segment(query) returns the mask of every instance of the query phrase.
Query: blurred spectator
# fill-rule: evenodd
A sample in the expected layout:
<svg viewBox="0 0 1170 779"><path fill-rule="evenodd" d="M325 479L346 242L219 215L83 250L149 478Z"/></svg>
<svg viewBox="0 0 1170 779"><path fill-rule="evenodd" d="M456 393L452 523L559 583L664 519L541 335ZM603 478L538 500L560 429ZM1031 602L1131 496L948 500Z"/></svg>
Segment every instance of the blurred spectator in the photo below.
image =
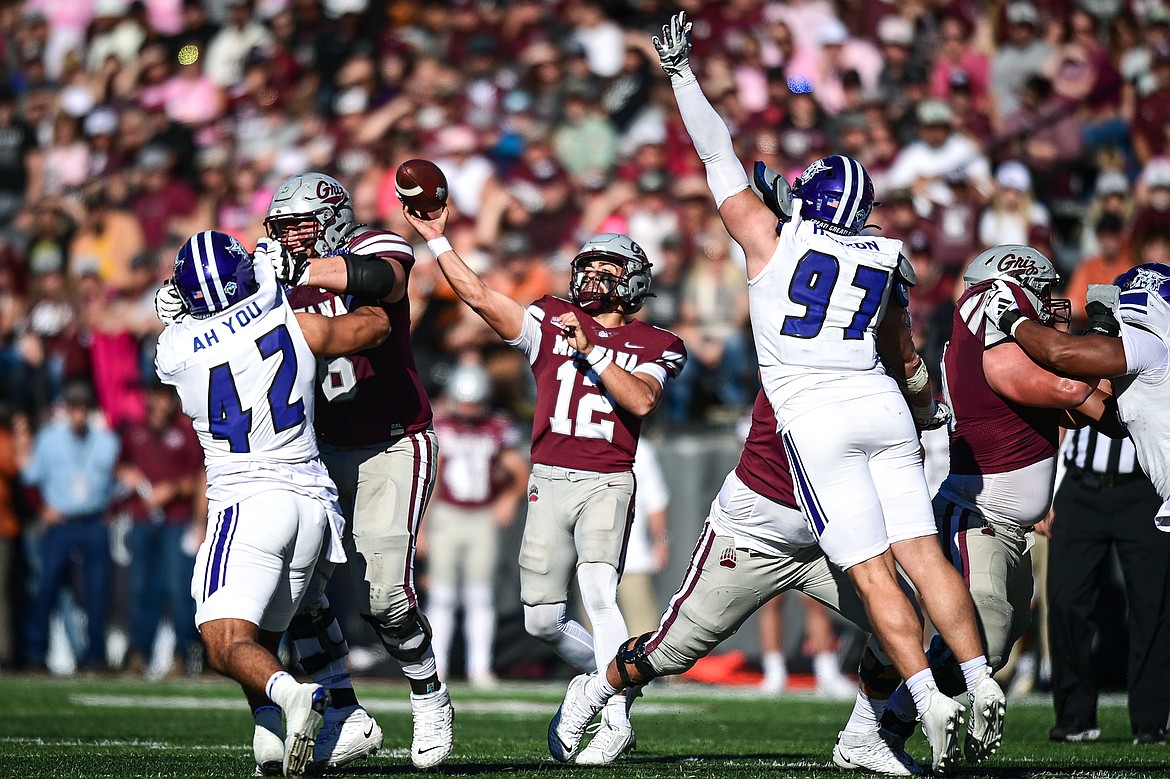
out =
<svg viewBox="0 0 1170 779"><path fill-rule="evenodd" d="M1146 165L1139 180L1138 200L1139 206L1131 227L1132 235L1140 236L1150 227L1166 227L1170 222L1170 157L1154 158Z"/></svg>
<svg viewBox="0 0 1170 779"><path fill-rule="evenodd" d="M622 574L617 593L618 603L631 635L641 635L654 630L659 623L662 608L653 586L652 575L663 571L669 559L668 510L670 495L659 462L655 446L644 437L639 440L634 463L634 474L637 486L634 499L633 516L628 533Z"/></svg>
<svg viewBox="0 0 1170 779"><path fill-rule="evenodd" d="M665 400L668 420L681 423L692 418L691 407L697 390L709 378L719 403L733 407L744 407L753 396L755 367L750 344L745 329L748 313L746 276L742 267L731 260L728 236L721 228L712 228L704 233L693 263L684 281L680 308L681 316L673 329L687 342L691 363L674 382L667 385Z"/></svg>
<svg viewBox="0 0 1170 779"><path fill-rule="evenodd" d="M133 215L116 207L109 195L100 184L93 184L86 192L84 203L86 207L84 218L68 249L74 267L94 267L102 279L114 289L122 289L130 284L130 261L145 248L145 237L139 222Z"/></svg>
<svg viewBox="0 0 1170 779"><path fill-rule="evenodd" d="M183 668L196 636L190 587L196 546L188 538L192 533L201 534L204 529L195 523L194 498L196 490L202 486L202 449L188 418L180 412L177 396L170 387L153 382L147 390L147 417L145 422L127 424L120 432L120 453L116 478L129 493L126 505L132 523L126 542L130 553L129 580L130 647L125 669L131 673L144 673L149 664L161 618L166 614L175 633L176 661Z"/></svg>
<svg viewBox="0 0 1170 779"><path fill-rule="evenodd" d="M15 607L21 591L16 575L19 565L21 526L17 511L14 488L19 471L16 437L13 432L12 410L6 405L0 409L0 668L10 668L16 659L15 651L18 644L16 636ZM22 435L27 436L27 420L22 417L15 423L23 428Z"/></svg>
<svg viewBox="0 0 1170 779"><path fill-rule="evenodd" d="M1094 231L1098 253L1088 257L1079 264L1069 279L1065 289L1065 295L1071 302L1073 322L1071 331L1079 332L1087 322L1084 310L1089 284L1109 284L1136 263L1131 257L1143 255L1145 247L1140 245L1135 256L1125 250L1125 233L1124 224L1120 217L1113 213L1105 213L1097 221Z"/></svg>
<svg viewBox="0 0 1170 779"><path fill-rule="evenodd" d="M922 95L915 95L915 86L926 83L926 75L920 64L912 59L912 46L914 39L914 25L899 15L888 15L880 21L877 32L884 63L878 79L877 97L883 105L885 114L891 121L898 122L903 118L912 102Z"/></svg>
<svg viewBox="0 0 1170 779"><path fill-rule="evenodd" d="M954 116L954 125L956 132L972 140L981 148L988 148L993 138L993 127L985 108L980 108L974 97L971 79L964 70L956 70L951 73L948 84L947 102Z"/></svg>
<svg viewBox="0 0 1170 779"><path fill-rule="evenodd" d="M840 672L840 660L836 652L837 638L832 628L832 620L825 606L810 597L803 597L801 601L805 617L801 632L802 653L811 657L816 681L816 694L820 697L844 700L854 698L858 686ZM785 638L783 609L788 594L784 592L764 604L759 611L759 621L761 657L764 675L759 689L770 695L780 694L786 689L788 673L784 650Z"/></svg>
<svg viewBox="0 0 1170 779"><path fill-rule="evenodd" d="M450 191L450 200L462 215L473 219L478 215L484 188L493 181L494 173L492 163L478 152L478 144L475 131L462 124L441 129L436 142L437 156L434 161L442 170L446 177Z"/></svg>
<svg viewBox="0 0 1170 779"><path fill-rule="evenodd" d="M1089 257L1102 251L1096 240L1094 229L1100 218L1106 214L1112 214L1118 218L1126 228L1126 233L1134 213L1134 204L1130 196L1131 187L1125 174L1114 170L1107 170L1100 173L1095 184L1095 195L1086 208L1084 220L1081 231L1081 246L1082 256Z"/></svg>
<svg viewBox="0 0 1170 779"><path fill-rule="evenodd" d="M624 33L618 25L606 17L600 5L590 0L570 4L570 15L569 20L573 27L573 38L582 48L590 71L598 77L608 78L616 75L621 70L625 48L624 41Z"/></svg>
<svg viewBox="0 0 1170 779"><path fill-rule="evenodd" d="M1170 125L1170 41L1158 44L1151 52L1152 88L1137 100L1133 123L1133 137L1134 151L1138 161L1144 164L1153 158L1167 154L1169 150L1167 144L1167 129Z"/></svg>
<svg viewBox="0 0 1170 779"><path fill-rule="evenodd" d="M961 271L980 250L981 246L978 230L978 224L985 200L972 184L965 171L960 169L947 173L942 179L946 196L942 201L933 203L927 213L935 228L932 238L935 259L941 264L947 273L954 275Z"/></svg>
<svg viewBox="0 0 1170 779"><path fill-rule="evenodd" d="M675 235L680 230L679 214L669 199L667 190L668 174L662 170L646 170L636 179L637 194L628 207L624 232L643 248L652 264L655 277L655 291L657 291L658 274L664 270L663 243L668 236Z"/></svg>
<svg viewBox="0 0 1170 779"><path fill-rule="evenodd" d="M1086 146L1091 152L1103 147L1129 144L1128 127L1120 115L1122 79L1112 63L1110 53L1100 41L1098 19L1081 8L1073 8L1067 18L1062 42L1048 62L1043 74L1052 82L1055 94L1061 98L1081 104L1082 135Z"/></svg>
<svg viewBox="0 0 1170 779"><path fill-rule="evenodd" d="M442 411L434 421L442 449L436 495L427 515L423 548L428 561L429 584L427 610L434 633L435 656L441 678L447 678L458 607L463 609L467 677L474 687L493 685L492 662L496 620L494 590L499 532L512 523L527 485L529 468L519 450L520 432L512 420L491 410L491 380L479 364L464 364L451 370Z"/></svg>
<svg viewBox="0 0 1170 779"><path fill-rule="evenodd" d="M1053 95L1051 82L1042 75L1032 75L1025 79L1019 93L1018 108L1002 117L1002 133L1010 141L1006 149L1007 155L1024 160L1037 176L1036 194L1042 198L1071 195L1070 175L1074 166L1080 162L1083 148L1080 123L1070 103Z"/></svg>
<svg viewBox="0 0 1170 779"><path fill-rule="evenodd" d="M207 46L205 56L205 70L211 80L222 87L228 87L240 81L243 74L243 65L248 53L254 49L265 49L272 41L271 35L261 23L253 17L253 0L227 0L227 23L212 37Z"/></svg>
<svg viewBox="0 0 1170 779"><path fill-rule="evenodd" d="M136 162L140 178L140 188L130 207L137 219L148 249L157 249L163 241L175 218L189 215L196 206L195 194L188 185L176 178L173 172L175 163L171 152L159 146L148 146L141 151Z"/></svg>
<svg viewBox="0 0 1170 779"><path fill-rule="evenodd" d="M1012 160L1003 163L996 172L995 192L990 203L980 218L978 232L983 249L1000 244L1028 244L1033 227L1038 226L1048 227L1049 215L1044 206L1033 201L1031 176L1027 168L1020 162Z"/></svg>
<svg viewBox="0 0 1170 779"><path fill-rule="evenodd" d="M972 98L976 107L983 108L988 96L989 78L991 68L987 56L976 48L973 42L973 28L965 18L957 14L947 14L941 19L940 26L941 45L935 65L930 77L930 94L937 99L944 99L948 96L953 79L958 72L964 74L970 86Z"/></svg>
<svg viewBox="0 0 1170 779"><path fill-rule="evenodd" d="M1041 72L1052 55L1052 48L1041 36L1042 29L1040 15L1036 7L1028 0L1013 0L1006 7L1007 38L996 51L991 66L991 94L995 101L998 115L1006 117L1019 109L1022 91L1029 78Z"/></svg>
<svg viewBox="0 0 1170 779"><path fill-rule="evenodd" d="M30 609L30 622L24 656L32 666L44 666L50 619L75 560L81 563L84 586L78 595L86 611L88 643L78 666L89 671L105 669L106 618L109 608L111 564L106 514L113 498L119 444L117 436L91 415L93 408L93 393L82 383L69 384L64 393L65 416L40 428L21 474L24 482L39 489L42 500L39 516L40 575Z"/></svg>
<svg viewBox="0 0 1170 779"><path fill-rule="evenodd" d="M579 176L588 171L608 172L616 162L618 137L613 127L600 112L590 86L579 82L570 82L565 86L564 118L555 131L553 143L558 161L571 176Z"/></svg>
<svg viewBox="0 0 1170 779"><path fill-rule="evenodd" d="M917 109L918 139L905 147L899 154L881 182L885 191L906 188L914 192L916 205L921 213L929 212L931 204L948 205L954 201L954 194L944 178L949 174L960 175L982 195L991 195L990 171L987 159L971 140L953 131L954 112L944 101L931 99L921 102Z"/></svg>
<svg viewBox="0 0 1170 779"><path fill-rule="evenodd" d="M19 211L28 203L34 202L39 197L42 186L42 155L33 129L16 114L16 97L8 86L0 84L0 230L6 229Z"/></svg>

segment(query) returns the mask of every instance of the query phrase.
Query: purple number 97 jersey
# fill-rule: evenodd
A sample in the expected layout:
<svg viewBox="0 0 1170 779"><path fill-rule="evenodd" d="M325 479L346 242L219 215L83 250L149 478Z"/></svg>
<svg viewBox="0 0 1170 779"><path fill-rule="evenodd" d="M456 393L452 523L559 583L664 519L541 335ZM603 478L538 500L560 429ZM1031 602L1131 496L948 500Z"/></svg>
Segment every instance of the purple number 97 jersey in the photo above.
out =
<svg viewBox="0 0 1170 779"><path fill-rule="evenodd" d="M613 401L600 378L571 345L558 322L560 315L573 311L592 344L607 351L615 364L630 372L651 377L664 386L668 379L679 376L688 356L679 336L637 320L615 328L604 328L582 310L562 299L547 295L529 306L521 337L511 344L527 354L537 384L531 459L533 463L600 472L619 472L632 470L642 420Z"/></svg>

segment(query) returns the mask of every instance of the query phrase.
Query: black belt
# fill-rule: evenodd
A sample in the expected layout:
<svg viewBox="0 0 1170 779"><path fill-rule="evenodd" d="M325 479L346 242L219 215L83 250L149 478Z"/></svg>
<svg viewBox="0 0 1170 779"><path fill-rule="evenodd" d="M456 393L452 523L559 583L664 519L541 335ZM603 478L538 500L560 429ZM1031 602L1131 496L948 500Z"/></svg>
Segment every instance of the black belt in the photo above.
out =
<svg viewBox="0 0 1170 779"><path fill-rule="evenodd" d="M1098 472L1084 469L1068 463L1067 468L1067 476L1075 481L1080 482L1083 487L1090 490L1097 491L1104 487L1110 487L1119 486L1145 479L1145 475L1141 470L1128 473L1118 473Z"/></svg>

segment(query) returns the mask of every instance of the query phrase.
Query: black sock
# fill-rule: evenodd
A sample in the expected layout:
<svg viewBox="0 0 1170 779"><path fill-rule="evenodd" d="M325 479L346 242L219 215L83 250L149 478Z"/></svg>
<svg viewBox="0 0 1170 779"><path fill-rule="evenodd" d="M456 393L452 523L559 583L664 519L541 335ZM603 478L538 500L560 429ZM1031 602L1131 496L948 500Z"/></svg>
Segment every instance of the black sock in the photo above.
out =
<svg viewBox="0 0 1170 779"><path fill-rule="evenodd" d="M345 688L334 688L330 690L331 702L331 706L338 709L358 705L358 701L355 690L349 686Z"/></svg>
<svg viewBox="0 0 1170 779"><path fill-rule="evenodd" d="M412 692L416 695L426 695L437 691L440 687L440 682L437 673L421 680L409 679Z"/></svg>

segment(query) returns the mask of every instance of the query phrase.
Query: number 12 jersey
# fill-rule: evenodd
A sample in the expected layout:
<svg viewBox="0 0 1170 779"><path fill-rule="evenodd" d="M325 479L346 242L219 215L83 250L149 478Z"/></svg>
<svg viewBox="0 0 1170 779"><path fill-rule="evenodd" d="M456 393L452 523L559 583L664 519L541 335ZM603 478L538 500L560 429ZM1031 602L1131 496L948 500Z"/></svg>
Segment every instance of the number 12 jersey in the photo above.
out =
<svg viewBox="0 0 1170 779"><path fill-rule="evenodd" d="M603 381L572 346L558 321L561 314L574 312L592 344L606 351L616 365L632 373L651 376L664 386L669 378L678 377L688 356L679 336L637 320L615 328L604 328L582 310L562 298L547 296L528 306L520 337L509 343L527 356L536 380L536 399L531 456L532 463L599 472L613 473L632 470L642 419L619 405L605 389Z"/></svg>

